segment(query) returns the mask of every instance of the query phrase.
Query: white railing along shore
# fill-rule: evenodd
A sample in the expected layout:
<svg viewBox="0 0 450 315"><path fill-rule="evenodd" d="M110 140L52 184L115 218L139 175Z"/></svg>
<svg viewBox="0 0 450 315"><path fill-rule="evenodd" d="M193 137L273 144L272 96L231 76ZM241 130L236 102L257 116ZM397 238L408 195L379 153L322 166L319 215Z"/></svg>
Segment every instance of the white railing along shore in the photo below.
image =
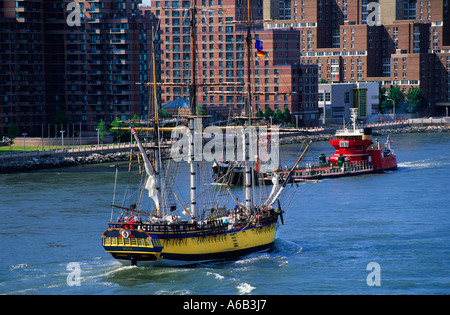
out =
<svg viewBox="0 0 450 315"><path fill-rule="evenodd" d="M63 148L46 150L22 151L0 153L0 162L4 162L16 160L27 160L35 158L50 157L83 155L100 152L105 153L124 150L124 151L136 147L135 143L126 142L128 143L119 143L95 145L73 146L68 146ZM363 125L359 127L385 128L407 126L429 126L433 125L437 126L450 125L450 117L444 117L440 118L424 118L408 119L384 122L377 122ZM323 126L321 127L300 128L296 129L289 128L291 132L306 132L310 133L327 132L333 133L342 126ZM283 128L279 130L283 133Z"/></svg>
<svg viewBox="0 0 450 315"><path fill-rule="evenodd" d="M27 160L35 158L65 156L84 155L92 153L103 152L115 151L128 150L137 146L135 143L127 143L116 143L110 144L90 145L59 148L57 149L41 150L37 150L21 152L13 152L15 151L0 153L0 162L4 161L19 160Z"/></svg>

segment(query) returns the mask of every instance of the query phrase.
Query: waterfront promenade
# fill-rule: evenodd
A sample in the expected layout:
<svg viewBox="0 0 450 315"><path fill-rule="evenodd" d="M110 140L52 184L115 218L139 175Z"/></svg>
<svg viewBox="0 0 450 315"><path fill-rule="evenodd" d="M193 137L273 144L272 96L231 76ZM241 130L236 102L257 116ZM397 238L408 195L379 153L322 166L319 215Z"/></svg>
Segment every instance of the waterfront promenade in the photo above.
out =
<svg viewBox="0 0 450 315"><path fill-rule="evenodd" d="M10 161L22 161L34 159L38 158L53 157L66 157L83 156L90 155L95 153L99 154L103 154L119 152L128 151L132 148L137 147L135 143L126 142L128 143L124 143L102 144L98 145L66 147L57 149L45 150L39 150L16 152L18 151L6 152L0 155L0 163Z"/></svg>
<svg viewBox="0 0 450 315"><path fill-rule="evenodd" d="M105 144L85 146L70 147L48 150L40 150L20 152L7 152L0 155L0 173L21 171L45 168L52 168L84 164L106 163L111 162L128 160L130 149L137 148L136 143L123 143ZM362 128L367 127L371 127L375 135L403 133L428 132L450 132L450 117L443 118L426 118L410 119L398 121L373 123L359 126ZM331 139L335 133L342 126L323 126L325 127L307 128L280 128L280 145L298 143L307 140L322 141Z"/></svg>

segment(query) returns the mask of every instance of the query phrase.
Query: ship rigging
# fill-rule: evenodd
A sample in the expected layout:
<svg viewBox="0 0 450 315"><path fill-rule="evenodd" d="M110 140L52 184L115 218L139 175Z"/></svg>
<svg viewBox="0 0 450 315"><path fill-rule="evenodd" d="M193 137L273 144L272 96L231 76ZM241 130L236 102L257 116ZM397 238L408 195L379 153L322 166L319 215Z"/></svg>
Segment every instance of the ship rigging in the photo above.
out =
<svg viewBox="0 0 450 315"><path fill-rule="evenodd" d="M205 117L197 114L197 91L199 86L196 76L196 42L197 14L203 10L196 6L196 0L191 0L191 8L183 9L190 20L191 50L191 80L189 84L190 100L190 113L186 118L189 126L179 127L186 131L188 139L188 146L184 152L187 157L189 177L189 187L183 186L184 196L175 192L173 186L176 181L176 174L181 171L180 163L163 155L164 147L160 134L159 111L156 98L156 79L154 75L152 85L155 91L154 144L151 149L153 153L149 156L140 139L137 128L130 126L132 134L136 141L144 166L143 179L133 195L139 197L137 202L130 205L113 206L108 229L102 234L102 244L105 250L122 263L134 265L183 265L219 259L232 259L241 255L270 249L273 245L278 225L278 217L285 224L280 199L294 170L294 166L282 184L274 184L269 195L263 196L263 201L257 203L254 185L251 180L252 167L249 154L250 134L243 132L237 134L242 144L244 159L245 183L242 195L243 202L239 201L234 190L222 186L218 189L212 185L205 185L199 180L211 177L202 174L201 162L195 159L195 124L202 124ZM252 112L250 78L251 46L252 42L251 31L250 3L248 3L247 36L247 95L244 115L240 118L241 124L248 127L252 125ZM113 212L118 209L123 213L113 222ZM182 216L177 213L176 208L178 204L183 208ZM188 195L189 202L185 204L181 200ZM144 221L140 215L148 216ZM145 204L144 199L152 201ZM225 200L231 197L231 203Z"/></svg>

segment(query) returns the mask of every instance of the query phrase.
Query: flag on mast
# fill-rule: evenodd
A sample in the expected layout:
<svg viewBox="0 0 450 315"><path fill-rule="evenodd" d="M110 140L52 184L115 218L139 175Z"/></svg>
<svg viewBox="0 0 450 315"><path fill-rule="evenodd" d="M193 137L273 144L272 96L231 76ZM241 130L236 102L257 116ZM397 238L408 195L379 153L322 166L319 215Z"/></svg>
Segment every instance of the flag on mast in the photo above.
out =
<svg viewBox="0 0 450 315"><path fill-rule="evenodd" d="M137 133L134 127L134 126L131 125L131 131L133 136L137 137Z"/></svg>
<svg viewBox="0 0 450 315"><path fill-rule="evenodd" d="M263 42L259 40L255 40L255 49L260 50L262 51L263 49Z"/></svg>
<svg viewBox="0 0 450 315"><path fill-rule="evenodd" d="M267 52L259 50L257 50L257 57L260 58L266 58L267 56Z"/></svg>
<svg viewBox="0 0 450 315"><path fill-rule="evenodd" d="M255 48L257 51L257 55L258 63L261 59L262 58L266 58L267 56L267 52L263 51L263 42L259 40L255 40Z"/></svg>

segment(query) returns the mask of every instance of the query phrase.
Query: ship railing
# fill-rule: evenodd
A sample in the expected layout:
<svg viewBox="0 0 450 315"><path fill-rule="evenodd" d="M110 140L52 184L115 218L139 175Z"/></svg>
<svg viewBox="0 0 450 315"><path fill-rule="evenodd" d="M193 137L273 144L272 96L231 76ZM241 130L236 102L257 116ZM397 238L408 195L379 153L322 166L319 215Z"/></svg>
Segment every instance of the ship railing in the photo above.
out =
<svg viewBox="0 0 450 315"><path fill-rule="evenodd" d="M249 218L241 220L237 220L232 223L226 223L222 220L218 219L208 220L191 223L184 221L173 223L164 223L158 224L147 222L137 223L115 222L109 222L108 224L110 228L123 229L131 229L142 230L146 232L165 232L163 233L171 232L180 233L193 231L209 233L218 233L229 229L231 224L232 228L237 228L248 225L250 223L267 224L277 219L272 209L266 213L261 211L261 212L256 213Z"/></svg>
<svg viewBox="0 0 450 315"><path fill-rule="evenodd" d="M304 169L294 171L294 176L305 176L303 177L316 176L321 175L321 176L340 173L352 171L360 171L373 170L373 165L367 161L360 161L356 162L346 162L342 164L344 165L338 167L321 168L328 165L310 165ZM281 179L286 174L281 173Z"/></svg>
<svg viewBox="0 0 450 315"><path fill-rule="evenodd" d="M145 222L143 223L109 223L109 228L131 229L142 230L146 232L180 233L194 231L200 231L212 233L223 231L228 229L228 224L221 221L216 220L214 221L210 221L206 223L202 222L197 223L179 222L175 224L157 224Z"/></svg>
<svg viewBox="0 0 450 315"><path fill-rule="evenodd" d="M346 171L356 171L373 170L373 165L367 161L358 161L356 162L346 162L343 164L345 172Z"/></svg>
<svg viewBox="0 0 450 315"><path fill-rule="evenodd" d="M110 222L109 225L110 228L126 229L131 229L142 230L148 232L180 232L198 230L201 226L196 223L190 223L186 222L180 222L182 223L172 224L164 223L158 224L146 222L140 223L132 223L120 222L118 223Z"/></svg>

